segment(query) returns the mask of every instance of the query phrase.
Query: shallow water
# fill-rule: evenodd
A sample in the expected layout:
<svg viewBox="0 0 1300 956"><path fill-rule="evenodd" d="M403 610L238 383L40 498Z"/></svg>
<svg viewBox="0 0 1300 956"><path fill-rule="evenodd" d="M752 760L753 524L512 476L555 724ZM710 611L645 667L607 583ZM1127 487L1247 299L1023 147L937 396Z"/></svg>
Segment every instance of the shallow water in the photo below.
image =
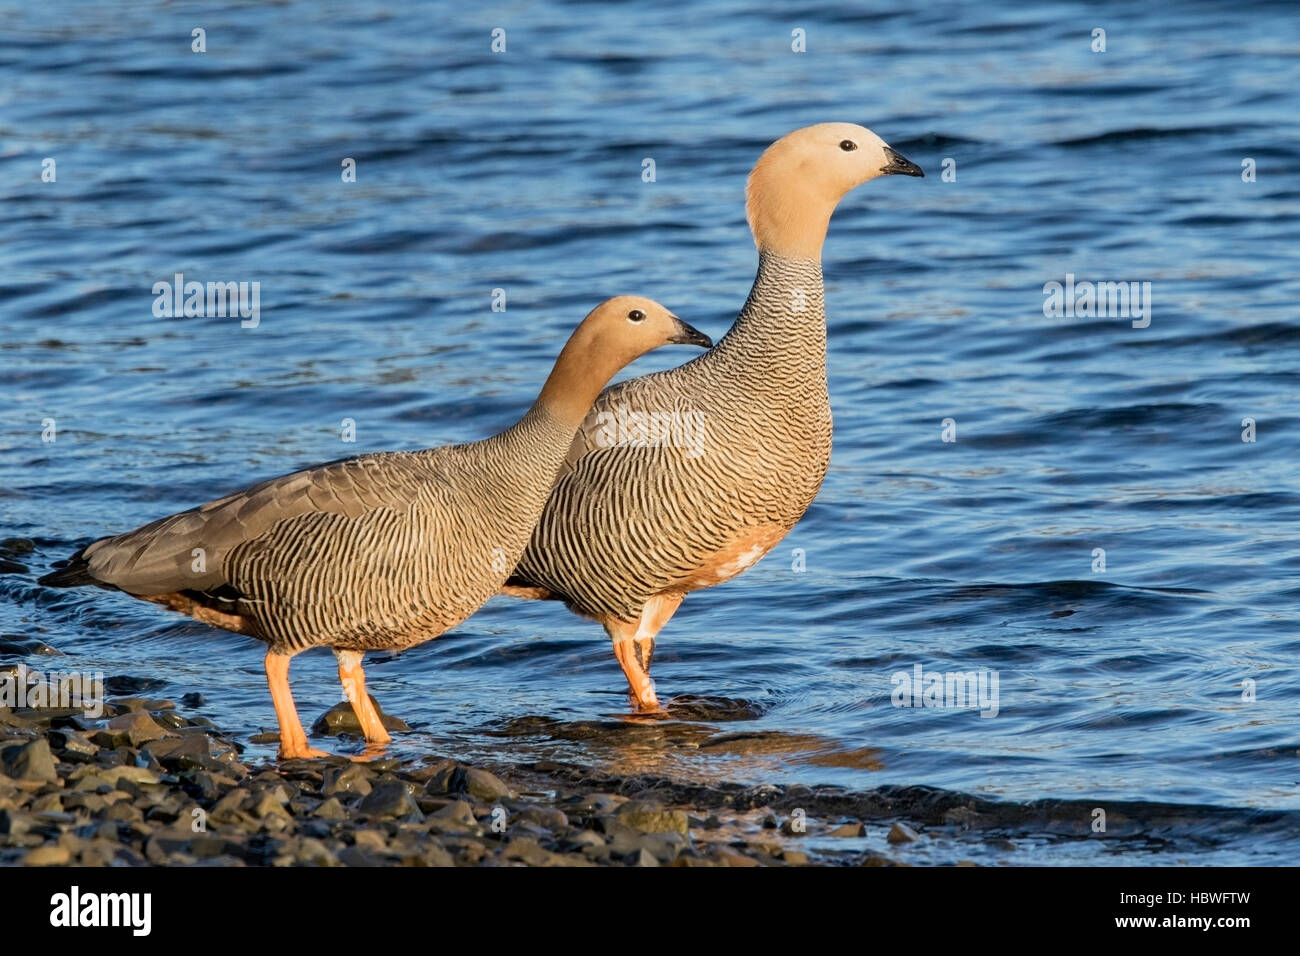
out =
<svg viewBox="0 0 1300 956"><path fill-rule="evenodd" d="M882 178L848 196L833 220L825 255L836 449L822 495L788 539L743 577L690 598L660 639L654 672L661 695L676 698L673 721L627 721L623 680L601 630L555 606L497 599L450 635L368 668L373 693L416 728L398 752L557 760L700 781L934 786L1011 802L1043 798L1185 804L1186 820L1133 862L1295 860L1300 832L1284 823L1253 841L1244 811L1300 811L1300 636L1298 275L1300 18L1292 4L1152 5L1036 3L1003 13L981 4L818 5L798 18L725 2L689 12L657 4L509 3L467 13L364 2L213 8L193 4L0 5L0 377L0 535L36 538L30 573L0 576L0 631L47 641L67 656L27 662L162 678L166 696L201 690L209 717L246 738L274 721L257 644L112 594L37 589L34 576L81 544L314 461L477 438L503 427L527 406L568 330L602 296L631 291L655 296L716 339L744 300L756 261L741 210L744 176L763 146L789 129L830 118L865 123L927 171L927 179ZM155 318L153 285L178 273L202 281L260 281L261 324L245 330L236 318ZM1043 285L1069 273L1081 280L1151 282L1151 320L1045 317ZM998 713L891 706L894 674L927 671L997 672ZM295 696L308 720L339 699L332 657L320 650L295 661ZM1033 862L1116 860L1094 840L1061 852L1029 840L1021 849ZM630 375L686 360L676 349L641 359ZM507 53L487 52L495 26L507 28ZM207 54L189 52L193 27L207 30ZM807 30L808 53L790 52L793 28ZM343 158L357 159L357 183L340 182ZM1107 52L1090 51L1092 28L1107 29ZM40 182L42 158L56 159L57 182ZM340 442L342 419L356 420L356 443ZM41 442L42 419L56 419L57 442ZM1256 420L1257 442L1242 442L1243 417ZM493 289L506 290L508 310L491 312ZM655 159L657 182L641 181L643 158ZM1256 160L1257 181L1241 181L1244 157Z"/></svg>

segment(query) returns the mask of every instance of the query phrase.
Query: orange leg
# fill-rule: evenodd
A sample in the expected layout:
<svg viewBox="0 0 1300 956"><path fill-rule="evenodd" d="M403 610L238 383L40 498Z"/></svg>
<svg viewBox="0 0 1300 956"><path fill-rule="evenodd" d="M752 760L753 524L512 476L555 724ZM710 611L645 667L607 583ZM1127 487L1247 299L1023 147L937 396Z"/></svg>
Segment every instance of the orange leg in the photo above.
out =
<svg viewBox="0 0 1300 956"><path fill-rule="evenodd" d="M644 606L638 623L607 618L603 623L613 642L614 652L628 681L634 710L639 713L661 712L653 681L648 674L657 634L680 606L684 595L662 594L652 599Z"/></svg>
<svg viewBox="0 0 1300 956"><path fill-rule="evenodd" d="M291 655L268 651L265 660L265 670L280 730L279 758L284 760L313 757L326 757L330 755L309 746L306 734L299 719L291 693L288 678Z"/></svg>
<svg viewBox="0 0 1300 956"><path fill-rule="evenodd" d="M335 654L338 661L338 673L347 698L352 705L360 723L363 733L368 744L385 744L391 741L391 737L383 726L382 721L366 690L364 673L362 665L363 652L336 650Z"/></svg>

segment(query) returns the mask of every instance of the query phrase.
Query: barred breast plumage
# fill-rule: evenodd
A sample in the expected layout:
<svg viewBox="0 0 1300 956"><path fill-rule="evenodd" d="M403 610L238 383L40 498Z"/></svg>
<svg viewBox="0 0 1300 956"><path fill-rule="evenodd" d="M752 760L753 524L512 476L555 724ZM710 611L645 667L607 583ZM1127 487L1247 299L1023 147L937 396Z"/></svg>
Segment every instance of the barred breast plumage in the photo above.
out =
<svg viewBox="0 0 1300 956"><path fill-rule="evenodd" d="M886 173L922 174L864 127L831 123L798 130L773 144L757 163L747 186L747 214L760 255L753 288L731 330L712 350L681 367L624 382L604 390L581 427L533 536L505 591L518 596L560 598L574 611L598 620L610 635L638 711L659 708L648 670L656 636L688 592L721 583L751 567L795 525L816 496L830 461L832 422L826 375L826 328L820 251L831 213L841 197L858 184ZM688 425L704 429L687 442Z"/></svg>
<svg viewBox="0 0 1300 956"><path fill-rule="evenodd" d="M768 548L795 525L815 496L827 469L831 444L831 415L825 376L825 333L819 263L764 255L752 294L733 330L713 350L682 367L621 383L602 392L582 428L516 574L563 596L580 612L602 619L638 620L643 607L656 595L696 580L695 587L718 583L744 569L743 559L710 567L711 560L752 535L772 534ZM618 417L620 408L645 413L668 411L697 428L697 444L675 441L640 447L602 443L603 424ZM763 344L764 325L775 320L788 326L772 343Z"/></svg>
<svg viewBox="0 0 1300 956"><path fill-rule="evenodd" d="M321 465L257 484L240 492L87 546L39 583L51 586L103 585L173 608L215 625L249 634L268 643L267 674L281 727L281 755L288 757L320 754L308 746L288 690L288 659L311 646L329 646L339 655L340 675L370 744L389 739L365 691L360 657L365 650L403 648L432 638L467 618L498 590L521 555L579 425L601 387L627 362L669 341L709 346L709 340L652 300L625 296L608 300L587 316L567 343L535 404L515 426L484 441L412 452L367 455Z"/></svg>

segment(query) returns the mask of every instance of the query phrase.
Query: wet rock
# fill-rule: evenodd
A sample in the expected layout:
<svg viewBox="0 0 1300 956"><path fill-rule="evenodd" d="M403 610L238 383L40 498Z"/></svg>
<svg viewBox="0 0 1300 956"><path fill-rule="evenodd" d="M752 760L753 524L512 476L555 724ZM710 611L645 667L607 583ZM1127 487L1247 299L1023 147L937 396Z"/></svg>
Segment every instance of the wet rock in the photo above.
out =
<svg viewBox="0 0 1300 956"><path fill-rule="evenodd" d="M425 790L430 795L453 794L466 792L465 770L453 760L443 760L436 764L422 769L421 774L427 780Z"/></svg>
<svg viewBox="0 0 1300 956"><path fill-rule="evenodd" d="M95 744L83 733L71 728L60 728L50 732L48 738L54 748L58 749L60 759L70 762L84 763L93 761L99 752L99 747Z"/></svg>
<svg viewBox="0 0 1300 956"><path fill-rule="evenodd" d="M599 816L609 814L628 801L628 797L607 793L598 792L578 795L568 799L564 803L567 812L578 815L590 815Z"/></svg>
<svg viewBox="0 0 1300 956"><path fill-rule="evenodd" d="M0 765L5 775L15 780L49 782L58 781L57 765L53 757L48 741L42 737L25 744L9 747L0 753Z"/></svg>
<svg viewBox="0 0 1300 956"><path fill-rule="evenodd" d="M209 809L208 815L210 820L216 823L238 826L250 821L253 819L242 812L242 807L245 801L250 797L250 793L242 787L237 787L229 791Z"/></svg>
<svg viewBox="0 0 1300 956"><path fill-rule="evenodd" d="M131 697L115 697L110 703L122 713L131 712L146 712L151 713L174 710L175 703L170 700L133 696Z"/></svg>
<svg viewBox="0 0 1300 956"><path fill-rule="evenodd" d="M659 861L649 850L642 848L631 855L628 861L629 865L633 866L648 867L655 867L659 866Z"/></svg>
<svg viewBox="0 0 1300 956"><path fill-rule="evenodd" d="M810 861L810 857L804 852L792 850L785 850L781 857L784 862L791 865L808 865Z"/></svg>
<svg viewBox="0 0 1300 956"><path fill-rule="evenodd" d="M313 815L323 820L343 820L348 818L348 813L336 797L331 796L325 800L313 811Z"/></svg>
<svg viewBox="0 0 1300 956"><path fill-rule="evenodd" d="M7 654L18 656L38 655L43 656L55 656L61 654L58 650L40 640L13 635L5 635L0 638L0 654Z"/></svg>
<svg viewBox="0 0 1300 956"><path fill-rule="evenodd" d="M345 701L336 705L319 718L313 725L312 732L316 734L334 736L345 734L364 736L359 721L351 704ZM399 718L384 713L373 696L368 695L380 716L382 724L387 731L402 732L412 730L409 726Z"/></svg>
<svg viewBox="0 0 1300 956"><path fill-rule="evenodd" d="M624 803L615 813L615 818L621 824L646 833L678 832L684 836L688 833L689 823L686 813L680 810L666 808L650 802L637 800Z"/></svg>
<svg viewBox="0 0 1300 956"><path fill-rule="evenodd" d="M716 814L711 814L703 818L692 816L688 817L689 826L693 829L705 829L703 830L717 829L721 827L721 822L719 818Z"/></svg>
<svg viewBox="0 0 1300 956"><path fill-rule="evenodd" d="M324 777L324 783L321 792L324 797L346 794L368 795L373 789L368 772L359 764L354 763L340 769L326 770Z"/></svg>
<svg viewBox="0 0 1300 956"><path fill-rule="evenodd" d="M131 766L112 766L108 767L87 765L72 772L69 779L78 784L79 788L94 790L102 785L111 790L115 788L122 789L132 785L136 788L142 786L157 785L162 782L158 774L146 768Z"/></svg>
<svg viewBox="0 0 1300 956"><path fill-rule="evenodd" d="M902 822L896 822L891 828L886 837L887 841L892 844L901 844L913 842L920 838L918 833Z"/></svg>
<svg viewBox="0 0 1300 956"><path fill-rule="evenodd" d="M167 731L157 724L149 714L142 712L128 712L109 719L106 728L93 734L91 739L100 746L110 748L125 746L136 748L149 741L159 739L167 735Z"/></svg>
<svg viewBox="0 0 1300 956"><path fill-rule="evenodd" d="M442 834L463 834L476 831L478 827L473 808L463 800L456 800L426 817L424 822L428 823L430 832L442 832Z"/></svg>
<svg viewBox="0 0 1300 956"><path fill-rule="evenodd" d="M200 707L206 704L206 699L203 694L196 692L189 692L182 696L181 700L184 705L188 707L195 708Z"/></svg>
<svg viewBox="0 0 1300 956"><path fill-rule="evenodd" d="M180 771L194 770L204 768L215 762L211 758L211 750L209 740L203 735L188 735L182 736L159 738L146 743L141 749L152 756L166 769Z"/></svg>
<svg viewBox="0 0 1300 956"><path fill-rule="evenodd" d="M288 817L289 813L285 806L286 800L281 798L281 795L271 791L263 791L259 794L255 795L246 803L242 809L256 817L263 820L273 815L283 817Z"/></svg>
<svg viewBox="0 0 1300 956"><path fill-rule="evenodd" d="M104 682L105 693L113 696L122 695L136 695L165 686L165 681L153 678L123 675L106 678Z"/></svg>
<svg viewBox="0 0 1300 956"><path fill-rule="evenodd" d="M567 829L569 825L568 817L564 812L556 808L542 805L525 805L509 810L510 819L532 823L549 830L556 831Z"/></svg>
<svg viewBox="0 0 1300 956"><path fill-rule="evenodd" d="M187 791L196 798L206 801L214 801L236 784L235 780L231 778L205 770L194 774L189 777Z"/></svg>
<svg viewBox="0 0 1300 956"><path fill-rule="evenodd" d="M541 847L535 839L523 836L512 838L502 852L503 859L519 861L532 866L543 866L550 865L553 854Z"/></svg>
<svg viewBox="0 0 1300 956"><path fill-rule="evenodd" d="M608 848L610 853L621 856L627 856L643 849L651 853L663 862L671 862L688 844L687 838L675 831L648 833L623 825L616 818L608 821L606 829L609 837Z"/></svg>
<svg viewBox="0 0 1300 956"><path fill-rule="evenodd" d="M942 819L945 825L967 828L979 825L987 819L983 815L968 807L954 807L945 812Z"/></svg>
<svg viewBox="0 0 1300 956"><path fill-rule="evenodd" d="M400 782L385 782L374 788L371 793L364 797L358 805L358 812L367 816L383 818L407 818L422 819L423 816L407 784Z"/></svg>
<svg viewBox="0 0 1300 956"><path fill-rule="evenodd" d="M431 815L431 819L452 822L471 827L477 824L472 808L468 802L461 800L453 802Z"/></svg>
<svg viewBox="0 0 1300 956"><path fill-rule="evenodd" d="M493 801L510 796L511 791L500 779L488 771L477 768L470 767L465 769L465 784L466 792L478 799L486 801Z"/></svg>
<svg viewBox="0 0 1300 956"><path fill-rule="evenodd" d="M841 838L859 838L865 836L866 829L864 824L858 822L839 825L828 830L826 835L830 837Z"/></svg>
<svg viewBox="0 0 1300 956"><path fill-rule="evenodd" d="M178 731L189 727L189 722L179 714L173 711L162 711L152 715L154 719L160 726L166 730Z"/></svg>
<svg viewBox="0 0 1300 956"><path fill-rule="evenodd" d="M806 835L808 822L806 817L802 815L792 815L781 823L780 829L783 834L794 837L802 837Z"/></svg>

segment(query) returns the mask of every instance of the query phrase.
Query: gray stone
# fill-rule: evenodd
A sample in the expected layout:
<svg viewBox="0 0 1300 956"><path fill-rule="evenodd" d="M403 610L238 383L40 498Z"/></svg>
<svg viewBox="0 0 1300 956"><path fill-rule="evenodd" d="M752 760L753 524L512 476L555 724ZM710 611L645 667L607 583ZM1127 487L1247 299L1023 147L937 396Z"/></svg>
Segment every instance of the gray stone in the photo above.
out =
<svg viewBox="0 0 1300 956"><path fill-rule="evenodd" d="M645 848L641 848L631 855L629 861L629 865L643 867L655 867L659 866L659 861L650 851Z"/></svg>
<svg viewBox="0 0 1300 956"><path fill-rule="evenodd" d="M321 791L323 796L333 796L343 794L358 794L362 796L368 795L373 788L366 771L361 765L353 763L337 771L331 770L325 772L324 785Z"/></svg>
<svg viewBox="0 0 1300 956"><path fill-rule="evenodd" d="M465 771L466 790L472 796L478 799L490 802L510 796L511 792L508 786L496 776L485 770L479 768L467 767Z"/></svg>
<svg viewBox="0 0 1300 956"><path fill-rule="evenodd" d="M30 850L23 859L23 864L30 866L63 866L71 863L72 855L69 850L61 846L53 845L46 845Z"/></svg>
<svg viewBox="0 0 1300 956"><path fill-rule="evenodd" d="M312 728L313 733L332 736L347 734L358 736L363 735L359 720L350 702L344 701L330 709L315 722ZM384 713L373 696L368 695L377 712L385 729L396 732L408 731L412 728L400 719Z"/></svg>
<svg viewBox="0 0 1300 956"><path fill-rule="evenodd" d="M615 819L625 826L647 833L676 832L686 836L689 829L689 821L686 813L680 810L668 809L647 801L634 800L623 804L615 813Z"/></svg>
<svg viewBox="0 0 1300 956"><path fill-rule="evenodd" d="M42 737L20 746L7 748L3 753L3 768L5 774L16 780L53 782L58 780L57 766L50 749L48 741Z"/></svg>
<svg viewBox="0 0 1300 956"><path fill-rule="evenodd" d="M362 799L358 807L358 812L365 815L382 818L412 817L421 820L423 816L407 784L400 782L385 782L374 788L372 792Z"/></svg>
<svg viewBox="0 0 1300 956"><path fill-rule="evenodd" d="M907 825L901 822L896 822L891 828L886 838L890 844L899 844L913 842L919 839L919 835Z"/></svg>
<svg viewBox="0 0 1300 956"><path fill-rule="evenodd" d="M348 813L336 797L330 797L325 800L313 811L313 815L321 819L328 820L342 820L348 818Z"/></svg>
<svg viewBox="0 0 1300 956"><path fill-rule="evenodd" d="M843 838L859 838L865 836L865 826L859 822L840 825L830 829L826 835L830 837Z"/></svg>

